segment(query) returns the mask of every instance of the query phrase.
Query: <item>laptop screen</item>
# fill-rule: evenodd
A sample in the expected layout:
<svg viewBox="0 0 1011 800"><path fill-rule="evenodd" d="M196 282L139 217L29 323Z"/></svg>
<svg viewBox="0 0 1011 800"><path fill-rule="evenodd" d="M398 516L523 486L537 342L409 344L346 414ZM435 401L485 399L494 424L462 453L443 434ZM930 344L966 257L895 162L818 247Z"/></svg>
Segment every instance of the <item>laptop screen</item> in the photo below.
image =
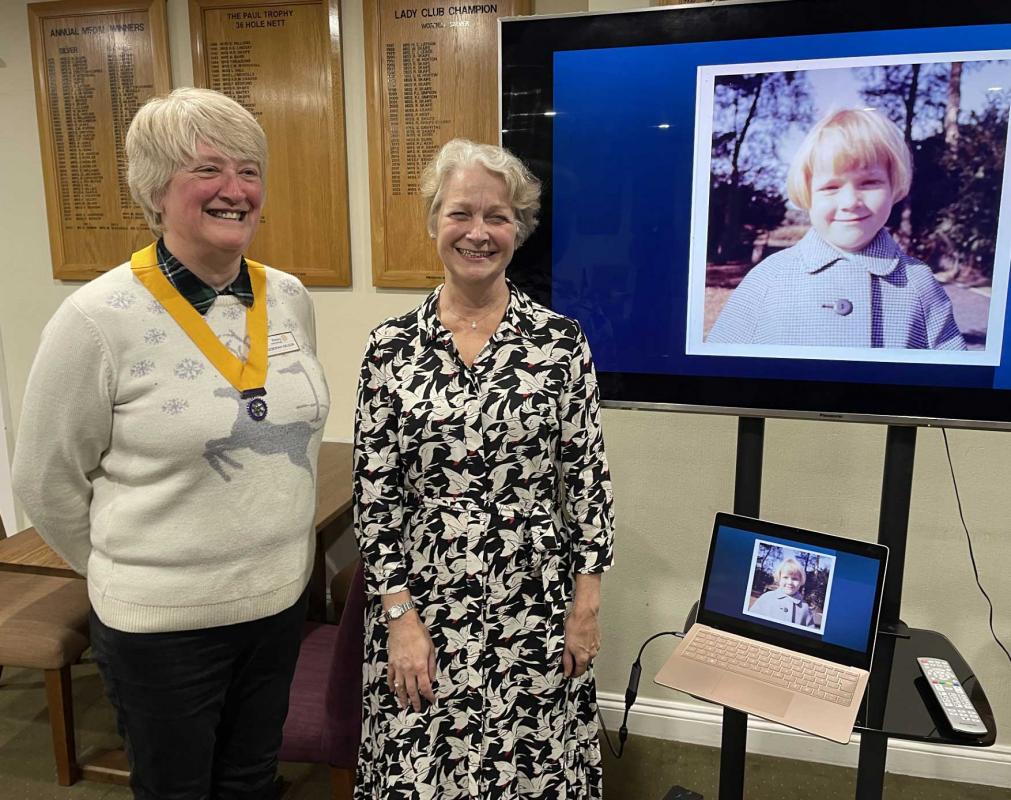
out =
<svg viewBox="0 0 1011 800"><path fill-rule="evenodd" d="M703 624L852 666L869 668L879 611L888 549L878 544L852 540L728 514L719 514L715 523L698 619Z"/></svg>

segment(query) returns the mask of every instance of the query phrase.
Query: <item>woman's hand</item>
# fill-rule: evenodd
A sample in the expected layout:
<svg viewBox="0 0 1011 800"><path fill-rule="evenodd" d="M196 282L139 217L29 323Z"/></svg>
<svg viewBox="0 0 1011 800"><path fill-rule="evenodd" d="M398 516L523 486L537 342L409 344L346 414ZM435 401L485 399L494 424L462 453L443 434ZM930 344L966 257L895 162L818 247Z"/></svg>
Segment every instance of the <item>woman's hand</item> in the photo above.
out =
<svg viewBox="0 0 1011 800"><path fill-rule="evenodd" d="M421 696L433 703L437 702L433 688L436 670L435 648L429 633L416 610L411 610L399 618L388 622L388 657L387 680L389 688L396 694L400 708L406 708L409 702L416 712L421 710Z"/></svg>
<svg viewBox="0 0 1011 800"><path fill-rule="evenodd" d="M600 574L577 574L572 609L565 622L565 641L563 655L563 665L564 673L567 678L579 677L584 673L599 651L601 642L598 618L600 603Z"/></svg>

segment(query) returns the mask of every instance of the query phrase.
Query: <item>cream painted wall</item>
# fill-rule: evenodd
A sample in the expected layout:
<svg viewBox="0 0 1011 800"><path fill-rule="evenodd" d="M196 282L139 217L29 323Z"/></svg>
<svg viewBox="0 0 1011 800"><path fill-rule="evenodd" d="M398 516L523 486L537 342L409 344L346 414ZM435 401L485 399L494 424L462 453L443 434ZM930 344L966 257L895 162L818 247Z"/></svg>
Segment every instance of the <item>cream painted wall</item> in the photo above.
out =
<svg viewBox="0 0 1011 800"><path fill-rule="evenodd" d="M622 693L638 645L654 631L680 628L687 610L696 597L712 515L731 507L736 424L730 417L608 410L603 418L614 480L618 525L617 564L604 580L604 649L597 663L601 691ZM0 0L0 113L0 334L6 346L6 374L13 420L18 420L27 375L42 327L62 299L76 287L51 278L24 0ZM1011 743L1011 685L1008 662L989 636L986 605L974 583L938 430L920 431L902 614L909 624L944 631L976 669L995 707L1002 744ZM863 538L875 537L885 429L877 426L773 420L767 424L764 515L772 519ZM321 353L334 399L326 436L339 440L350 440L358 365L368 330L382 319L417 305L422 293L378 290L371 286L362 7L363 0L344 0L342 19L347 103L353 290L314 289ZM954 430L948 435L982 579L996 606L995 625L1005 641L1011 641L1011 434ZM175 84L190 82L187 10L185 0L168 0ZM672 646L668 640L652 645L645 659L640 696L684 700L649 681ZM539 13L577 10L588 5L566 1L536 3ZM609 8L626 8L625 2L611 2Z"/></svg>
<svg viewBox="0 0 1011 800"><path fill-rule="evenodd" d="M588 11L588 6L587 0L535 0L534 7L535 14L541 15L579 12Z"/></svg>

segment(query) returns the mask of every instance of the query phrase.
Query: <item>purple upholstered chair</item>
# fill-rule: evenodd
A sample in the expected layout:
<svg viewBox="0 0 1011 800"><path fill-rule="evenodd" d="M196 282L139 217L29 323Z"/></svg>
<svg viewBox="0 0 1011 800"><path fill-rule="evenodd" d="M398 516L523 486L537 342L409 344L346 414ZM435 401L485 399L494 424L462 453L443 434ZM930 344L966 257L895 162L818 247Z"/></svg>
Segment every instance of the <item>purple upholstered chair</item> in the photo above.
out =
<svg viewBox="0 0 1011 800"><path fill-rule="evenodd" d="M349 800L352 795L361 731L362 681L365 591L362 567L359 561L350 585L338 625L306 622L289 701L289 711L283 730L283 740L279 756L282 761L317 763L328 763L331 767L332 800Z"/></svg>

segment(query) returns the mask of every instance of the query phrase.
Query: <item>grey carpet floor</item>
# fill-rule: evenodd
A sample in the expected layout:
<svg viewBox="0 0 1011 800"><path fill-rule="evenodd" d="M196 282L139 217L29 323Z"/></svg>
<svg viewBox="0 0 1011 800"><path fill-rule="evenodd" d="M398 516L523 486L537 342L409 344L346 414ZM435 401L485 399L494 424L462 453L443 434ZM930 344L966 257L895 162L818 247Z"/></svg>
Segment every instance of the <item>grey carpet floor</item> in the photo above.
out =
<svg viewBox="0 0 1011 800"><path fill-rule="evenodd" d="M56 785L43 677L40 671L5 668L0 679L0 800L129 800L131 794L128 788L85 781L66 788ZM662 800L675 783L703 795L708 800L715 800L719 765L717 749L642 737L630 736L623 759L617 761L605 750L605 797L609 800ZM855 772L849 769L761 756L747 757L746 800L853 800L855 789ZM118 747L113 712L106 699L95 666L87 664L74 668L73 679L78 749ZM1011 793L1007 789L929 780L889 774L886 781L886 800L1009 800ZM282 774L291 785L284 800L327 800L329 796L329 771L324 765L282 764Z"/></svg>

